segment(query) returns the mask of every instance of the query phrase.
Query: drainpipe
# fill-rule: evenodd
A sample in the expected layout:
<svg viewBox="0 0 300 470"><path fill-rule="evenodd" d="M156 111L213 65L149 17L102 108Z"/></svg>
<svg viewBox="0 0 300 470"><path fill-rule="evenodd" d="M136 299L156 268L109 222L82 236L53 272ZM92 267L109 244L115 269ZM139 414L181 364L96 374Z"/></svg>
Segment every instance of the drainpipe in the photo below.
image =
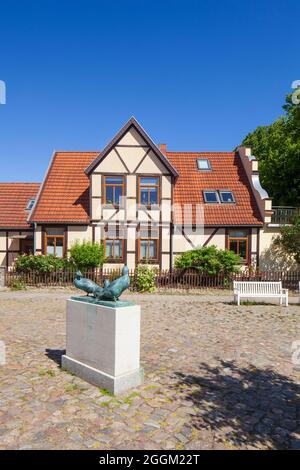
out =
<svg viewBox="0 0 300 470"><path fill-rule="evenodd" d="M34 222L34 251L33 249L34 255L36 255L36 234L37 224L38 223Z"/></svg>

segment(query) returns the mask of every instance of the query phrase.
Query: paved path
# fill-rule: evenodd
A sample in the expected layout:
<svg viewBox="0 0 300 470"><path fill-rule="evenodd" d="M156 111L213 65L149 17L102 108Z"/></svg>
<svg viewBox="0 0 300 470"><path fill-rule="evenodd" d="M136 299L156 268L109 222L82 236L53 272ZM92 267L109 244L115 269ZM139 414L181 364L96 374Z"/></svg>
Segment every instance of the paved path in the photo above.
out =
<svg viewBox="0 0 300 470"><path fill-rule="evenodd" d="M245 305L238 307L229 303L232 299L222 293L209 296L161 295L129 296L142 304L142 364L145 369L145 385L115 398L60 369L59 364L61 355L65 347L65 299L70 295L64 288L49 291L0 292L0 339L6 342L7 364L0 367L0 449L224 449L247 448L300 448L300 366L292 364L292 342L300 339L300 306L292 305L286 308L275 305Z"/></svg>

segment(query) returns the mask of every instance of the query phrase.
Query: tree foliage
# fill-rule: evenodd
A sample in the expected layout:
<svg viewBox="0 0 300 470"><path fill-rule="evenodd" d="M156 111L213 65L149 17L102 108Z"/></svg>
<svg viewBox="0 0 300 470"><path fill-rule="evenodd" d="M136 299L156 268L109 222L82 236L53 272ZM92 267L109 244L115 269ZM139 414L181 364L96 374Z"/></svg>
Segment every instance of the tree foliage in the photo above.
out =
<svg viewBox="0 0 300 470"><path fill-rule="evenodd" d="M281 227L281 232L279 236L276 240L276 243L280 245L284 249L286 253L290 255L295 259L296 263L300 265L300 215L297 215L294 220L292 225L286 225Z"/></svg>
<svg viewBox="0 0 300 470"><path fill-rule="evenodd" d="M95 268L103 265L105 256L104 255L104 249L103 244L94 243L87 241L79 242L75 242L70 249L70 261L74 264L76 268L80 269L84 269Z"/></svg>
<svg viewBox="0 0 300 470"><path fill-rule="evenodd" d="M213 275L221 273L226 275L237 271L239 269L241 258L231 251L218 249L216 246L210 246L208 247L200 247L183 253L175 258L175 267L180 269L187 268L194 268L201 272Z"/></svg>
<svg viewBox="0 0 300 470"><path fill-rule="evenodd" d="M278 118L275 122L268 126L259 126L253 132L248 134L243 140L242 145L251 146L253 154L260 161L260 177L262 185L273 199L273 205L283 205L300 206L300 105L292 103L292 96L288 94L284 107L285 115Z"/></svg>

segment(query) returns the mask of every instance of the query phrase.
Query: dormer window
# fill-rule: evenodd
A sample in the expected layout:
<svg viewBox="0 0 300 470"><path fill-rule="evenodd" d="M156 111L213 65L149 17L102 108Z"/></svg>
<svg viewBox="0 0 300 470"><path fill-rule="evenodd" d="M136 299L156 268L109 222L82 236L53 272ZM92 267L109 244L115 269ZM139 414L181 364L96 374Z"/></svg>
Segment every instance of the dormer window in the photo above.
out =
<svg viewBox="0 0 300 470"><path fill-rule="evenodd" d="M197 166L198 170L203 171L207 171L211 170L211 168L210 161L208 159L204 158L198 158L197 161Z"/></svg>
<svg viewBox="0 0 300 470"><path fill-rule="evenodd" d="M209 191L203 191L204 199L206 203L219 203L219 199L218 196L217 191L211 190Z"/></svg>
<svg viewBox="0 0 300 470"><path fill-rule="evenodd" d="M220 199L222 203L234 203L235 201L233 194L231 191L221 190L219 191L220 197Z"/></svg>
<svg viewBox="0 0 300 470"><path fill-rule="evenodd" d="M35 202L35 199L30 199L27 204L26 210L30 211L32 209Z"/></svg>

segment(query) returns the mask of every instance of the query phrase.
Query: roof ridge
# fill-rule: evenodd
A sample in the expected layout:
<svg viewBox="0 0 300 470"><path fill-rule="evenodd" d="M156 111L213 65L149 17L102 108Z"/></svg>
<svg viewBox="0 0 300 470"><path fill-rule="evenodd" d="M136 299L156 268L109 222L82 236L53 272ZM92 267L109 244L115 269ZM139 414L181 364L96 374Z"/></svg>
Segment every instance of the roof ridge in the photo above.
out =
<svg viewBox="0 0 300 470"><path fill-rule="evenodd" d="M236 152L234 151L173 151L167 150L166 154L170 153L174 153L185 154L183 153L190 154L233 154Z"/></svg>
<svg viewBox="0 0 300 470"><path fill-rule="evenodd" d="M9 181L7 182L0 182L0 185L4 184L8 185L6 184L11 184L11 185L15 184L30 185L39 185L42 183L38 182L28 182L16 181L18 182L14 181Z"/></svg>
<svg viewBox="0 0 300 470"><path fill-rule="evenodd" d="M74 151L68 150L55 150L55 153L66 153L70 154L83 153L94 153L98 154L102 151L96 150L72 150Z"/></svg>

